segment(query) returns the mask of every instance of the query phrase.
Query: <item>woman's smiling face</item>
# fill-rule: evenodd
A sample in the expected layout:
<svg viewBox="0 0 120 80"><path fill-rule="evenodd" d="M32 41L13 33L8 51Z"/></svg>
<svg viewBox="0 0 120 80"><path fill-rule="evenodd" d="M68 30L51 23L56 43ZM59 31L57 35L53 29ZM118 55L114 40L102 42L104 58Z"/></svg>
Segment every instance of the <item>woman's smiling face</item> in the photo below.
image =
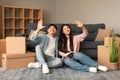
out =
<svg viewBox="0 0 120 80"><path fill-rule="evenodd" d="M63 32L65 35L69 35L70 34L70 30L69 26L65 25L63 28Z"/></svg>

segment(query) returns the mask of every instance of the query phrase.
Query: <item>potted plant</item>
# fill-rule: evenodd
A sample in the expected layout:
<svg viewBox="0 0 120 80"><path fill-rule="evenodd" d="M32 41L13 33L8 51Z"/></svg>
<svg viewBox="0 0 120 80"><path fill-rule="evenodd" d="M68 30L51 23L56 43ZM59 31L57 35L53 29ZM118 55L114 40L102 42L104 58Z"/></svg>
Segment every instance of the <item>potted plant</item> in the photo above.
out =
<svg viewBox="0 0 120 80"><path fill-rule="evenodd" d="M118 59L119 55L118 57L119 49L119 41L117 39L115 34L114 33L110 39L110 58L109 56L110 60L110 69L118 69Z"/></svg>

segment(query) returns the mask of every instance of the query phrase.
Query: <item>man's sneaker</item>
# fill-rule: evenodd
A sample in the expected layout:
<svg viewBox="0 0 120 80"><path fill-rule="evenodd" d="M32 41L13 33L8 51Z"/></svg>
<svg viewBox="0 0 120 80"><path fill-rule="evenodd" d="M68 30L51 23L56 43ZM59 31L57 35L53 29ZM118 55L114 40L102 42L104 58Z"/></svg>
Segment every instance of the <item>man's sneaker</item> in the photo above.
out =
<svg viewBox="0 0 120 80"><path fill-rule="evenodd" d="M31 62L28 64L28 68L40 68L41 66L42 65L38 62Z"/></svg>
<svg viewBox="0 0 120 80"><path fill-rule="evenodd" d="M47 64L45 62L42 66L42 72L45 74L49 73L49 69Z"/></svg>
<svg viewBox="0 0 120 80"><path fill-rule="evenodd" d="M90 67L89 70L89 72L96 73L97 73L97 68L93 67Z"/></svg>
<svg viewBox="0 0 120 80"><path fill-rule="evenodd" d="M99 65L98 68L98 70L104 71L104 72L108 71L108 68L105 66L103 66Z"/></svg>

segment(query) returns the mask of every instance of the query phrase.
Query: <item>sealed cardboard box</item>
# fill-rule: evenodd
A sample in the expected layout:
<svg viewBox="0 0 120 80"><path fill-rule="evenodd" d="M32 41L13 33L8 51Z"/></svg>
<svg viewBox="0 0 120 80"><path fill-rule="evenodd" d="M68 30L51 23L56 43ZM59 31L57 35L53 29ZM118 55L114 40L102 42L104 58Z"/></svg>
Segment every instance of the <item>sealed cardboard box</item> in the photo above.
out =
<svg viewBox="0 0 120 80"><path fill-rule="evenodd" d="M25 43L26 45L25 41L25 37L6 37L6 54L25 54L26 52L26 48Z"/></svg>
<svg viewBox="0 0 120 80"><path fill-rule="evenodd" d="M110 44L111 37L105 37L104 42L104 46L109 46ZM118 41L119 44L120 42L120 38L118 37L114 38Z"/></svg>
<svg viewBox="0 0 120 80"><path fill-rule="evenodd" d="M35 53L29 52L25 54L2 54L2 67L5 69L10 69L23 68L27 67L28 63L30 62L34 62L35 60Z"/></svg>
<svg viewBox="0 0 120 80"><path fill-rule="evenodd" d="M98 46L98 62L100 65L109 66L109 47L103 46Z"/></svg>
<svg viewBox="0 0 120 80"><path fill-rule="evenodd" d="M6 53L6 40L4 39L0 39L0 68L2 65L2 61L1 56L2 58L2 53Z"/></svg>

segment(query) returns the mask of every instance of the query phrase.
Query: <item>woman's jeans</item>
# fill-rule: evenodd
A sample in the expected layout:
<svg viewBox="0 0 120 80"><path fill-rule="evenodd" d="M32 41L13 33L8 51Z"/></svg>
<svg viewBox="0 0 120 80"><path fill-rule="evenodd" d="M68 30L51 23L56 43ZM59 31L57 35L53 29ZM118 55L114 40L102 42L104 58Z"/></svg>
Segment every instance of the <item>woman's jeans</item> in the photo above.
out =
<svg viewBox="0 0 120 80"><path fill-rule="evenodd" d="M66 65L70 67L71 68L82 71L88 72L90 67L98 67L99 65L99 64L84 54L80 52L75 52L72 58L64 58L64 60L63 60L65 64Z"/></svg>
<svg viewBox="0 0 120 80"><path fill-rule="evenodd" d="M41 63L42 64L47 63L48 67L50 68L54 68L61 67L63 63L61 59L56 57L49 56L44 54L40 46L41 45L37 45L35 49L36 51L36 57L37 61Z"/></svg>

